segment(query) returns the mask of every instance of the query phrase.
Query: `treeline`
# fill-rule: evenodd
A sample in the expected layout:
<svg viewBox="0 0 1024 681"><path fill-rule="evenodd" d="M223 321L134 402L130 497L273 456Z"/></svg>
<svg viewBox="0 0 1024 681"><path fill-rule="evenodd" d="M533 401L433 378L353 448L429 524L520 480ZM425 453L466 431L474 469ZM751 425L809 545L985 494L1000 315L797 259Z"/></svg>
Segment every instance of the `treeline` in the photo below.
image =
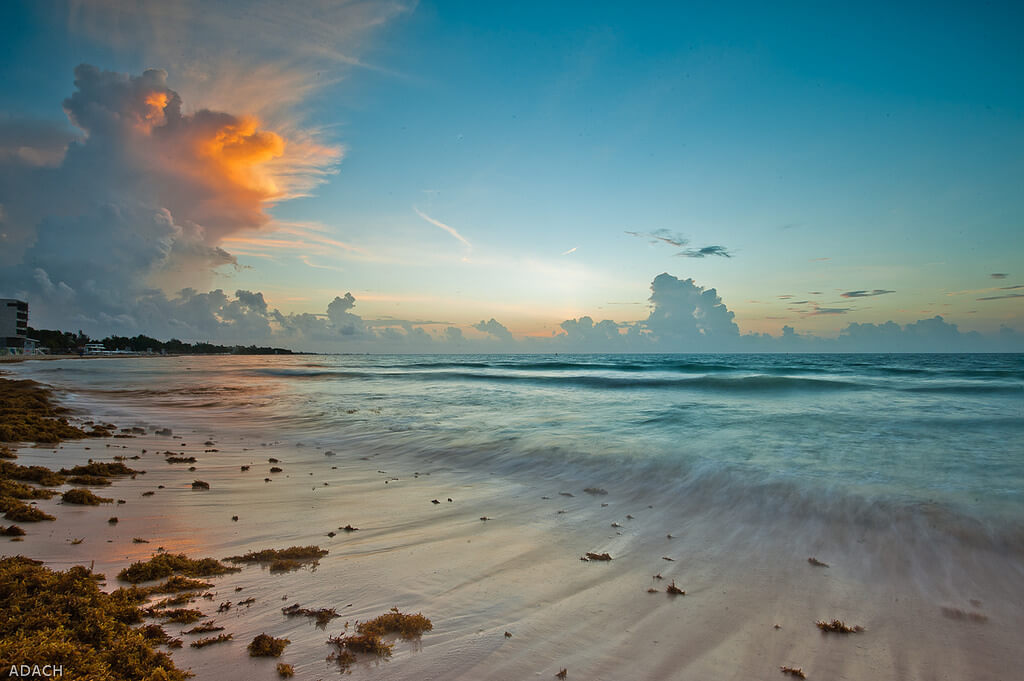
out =
<svg viewBox="0 0 1024 681"><path fill-rule="evenodd" d="M164 342L144 335L138 335L133 337L109 336L100 340L94 340L80 330L76 333L42 329L38 330L28 327L28 336L39 341L39 347L47 349L50 354L74 354L83 350L86 344L102 343L106 351L123 351L180 354L249 354L253 355L272 354L292 354L291 350L279 348L251 346L225 346L202 342L190 343L175 339Z"/></svg>

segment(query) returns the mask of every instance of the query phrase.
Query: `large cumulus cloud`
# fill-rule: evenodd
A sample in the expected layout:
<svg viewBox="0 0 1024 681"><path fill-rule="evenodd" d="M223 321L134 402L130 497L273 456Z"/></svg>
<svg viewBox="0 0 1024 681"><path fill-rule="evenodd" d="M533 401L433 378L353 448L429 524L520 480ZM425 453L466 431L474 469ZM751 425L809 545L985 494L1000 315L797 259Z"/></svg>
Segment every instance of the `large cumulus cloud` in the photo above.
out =
<svg viewBox="0 0 1024 681"><path fill-rule="evenodd" d="M0 292L30 298L36 321L55 325L74 315L82 321L120 319L126 326L136 326L155 306L169 307L155 288L203 285L216 267L236 264L235 258L219 244L237 231L259 229L269 222L268 208L276 202L301 195L323 178L340 156L338 150L262 128L255 116L202 109L185 114L181 96L169 86L167 72L153 69L134 75L104 71L84 63L75 69L74 91L62 104L74 132L18 121L0 120L0 245Z"/></svg>

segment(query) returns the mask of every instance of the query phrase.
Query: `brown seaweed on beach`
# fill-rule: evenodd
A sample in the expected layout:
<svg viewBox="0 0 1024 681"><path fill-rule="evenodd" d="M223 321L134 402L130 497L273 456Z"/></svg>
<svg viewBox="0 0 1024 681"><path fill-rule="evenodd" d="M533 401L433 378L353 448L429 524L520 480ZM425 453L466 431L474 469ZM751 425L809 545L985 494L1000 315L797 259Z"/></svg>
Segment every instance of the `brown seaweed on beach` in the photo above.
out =
<svg viewBox="0 0 1024 681"><path fill-rule="evenodd" d="M193 464L197 462L196 457L192 456L170 456L165 459L166 463L172 464L177 463L186 463Z"/></svg>
<svg viewBox="0 0 1024 681"><path fill-rule="evenodd" d="M12 521L19 522L35 522L44 520L53 521L55 517L33 506L12 497L0 497L0 511L5 511L5 518Z"/></svg>
<svg viewBox="0 0 1024 681"><path fill-rule="evenodd" d="M201 480L195 480L192 484L192 489L210 489L210 485L206 482Z"/></svg>
<svg viewBox="0 0 1024 681"><path fill-rule="evenodd" d="M589 561L612 561L612 558L608 552L602 553L587 552L584 558Z"/></svg>
<svg viewBox="0 0 1024 681"><path fill-rule="evenodd" d="M226 628L216 625L213 621L209 621L196 626L189 630L183 632L181 633L188 634L211 633L213 632L222 631Z"/></svg>
<svg viewBox="0 0 1024 681"><path fill-rule="evenodd" d="M346 532L351 532L358 531L359 528L354 527L350 524L347 525L338 529L340 529Z"/></svg>
<svg viewBox="0 0 1024 681"><path fill-rule="evenodd" d="M132 542L135 543L149 543L149 540L144 539L139 537L133 537Z"/></svg>
<svg viewBox="0 0 1024 681"><path fill-rule="evenodd" d="M334 608L324 608L316 609L302 608L298 603L282 608L282 613L288 617L305 616L315 618L317 627L325 627L331 620L340 616Z"/></svg>
<svg viewBox="0 0 1024 681"><path fill-rule="evenodd" d="M68 484L83 486L108 486L112 484L112 481L105 477L90 475L76 475L67 479Z"/></svg>
<svg viewBox="0 0 1024 681"><path fill-rule="evenodd" d="M0 640L9 646L7 652L13 654L18 650L31 651L32 659L62 663L77 678L116 681L162 678L171 681L184 681L185 675L166 654L156 651L145 635L128 625L142 621L142 615L135 603L125 600L118 593L108 594L99 589L96 574L81 566L74 566L63 572L53 571L25 557L0 558L0 577L2 610L7 614L18 613L17 617L0 617ZM161 668L163 677L152 676Z"/></svg>
<svg viewBox="0 0 1024 681"><path fill-rule="evenodd" d="M240 468L242 472L244 472L250 470L250 465L242 465Z"/></svg>
<svg viewBox="0 0 1024 681"><path fill-rule="evenodd" d="M205 617L204 613L196 609L176 609L159 612L154 611L157 616L167 619L167 621L176 623L187 624L195 622Z"/></svg>
<svg viewBox="0 0 1024 681"><path fill-rule="evenodd" d="M316 565L321 557L328 555L329 551L314 545L303 547L295 546L284 549L266 549L259 551L252 551L240 556L233 556L225 558L226 561L238 563L257 563L269 565L270 572L285 572L300 568L307 564Z"/></svg>
<svg viewBox="0 0 1024 681"><path fill-rule="evenodd" d="M607 490L600 488L592 487L588 487L583 490L585 493L597 496L603 496L608 494Z"/></svg>
<svg viewBox="0 0 1024 681"><path fill-rule="evenodd" d="M147 491L143 493L142 492L141 496L145 497L147 496L151 496L155 495L155 492L153 491Z"/></svg>
<svg viewBox="0 0 1024 681"><path fill-rule="evenodd" d="M807 560L810 565L818 567L823 567L827 568L831 566L830 565L819 560L814 557L809 557Z"/></svg>
<svg viewBox="0 0 1024 681"><path fill-rule="evenodd" d="M25 531L17 525L11 525L7 527L0 527L0 535L4 536L15 537L25 536Z"/></svg>
<svg viewBox="0 0 1024 681"><path fill-rule="evenodd" d="M90 461L88 464L75 466L70 469L61 469L61 474L69 476L90 476L105 477L127 476L143 472L128 467L119 462L110 463L96 462Z"/></svg>
<svg viewBox="0 0 1024 681"><path fill-rule="evenodd" d="M356 634L342 635L329 638L329 642L334 644L339 650L329 658L335 660L343 669L347 669L356 659L355 653L368 653L383 657L390 657L394 645L385 641L382 637L389 634L397 634L402 638L407 640L419 638L424 632L432 630L432 622L420 613L413 615L401 613L396 606L390 612L365 622L356 622Z"/></svg>
<svg viewBox="0 0 1024 681"><path fill-rule="evenodd" d="M270 474L271 473L278 473L283 472L283 469L279 467L275 466L269 469Z"/></svg>
<svg viewBox="0 0 1024 681"><path fill-rule="evenodd" d="M658 593L660 592L656 589L652 587L651 587L647 589L647 593Z"/></svg>
<svg viewBox="0 0 1024 681"><path fill-rule="evenodd" d="M276 667L276 671L281 678L289 678L294 676L294 668L291 664L283 663L278 663Z"/></svg>
<svg viewBox="0 0 1024 681"><path fill-rule="evenodd" d="M23 442L56 443L64 439L80 439L87 436L86 432L68 424L67 420L62 416L67 410L54 404L52 391L47 387L32 380L13 380L0 378L0 442Z"/></svg>
<svg viewBox="0 0 1024 681"><path fill-rule="evenodd" d="M226 566L214 558L190 559L184 554L178 554L158 553L146 561L135 562L118 574L119 579L133 583L168 577L176 573L192 577L202 577L219 575L231 572L238 572L240 568Z"/></svg>
<svg viewBox="0 0 1024 681"><path fill-rule="evenodd" d="M288 638L277 638L261 633L254 638L248 646L249 655L253 657L279 657L290 642Z"/></svg>
<svg viewBox="0 0 1024 681"><path fill-rule="evenodd" d="M189 646L196 648L202 648L214 644L230 641L233 639L233 634L229 633L225 634L221 634L215 637L204 638L191 642Z"/></svg>
<svg viewBox="0 0 1024 681"><path fill-rule="evenodd" d="M816 622L817 627L824 632L839 633L847 634L854 633L860 633L865 631L864 627L857 625L851 627L847 625L839 619L834 619L830 622L820 620Z"/></svg>
<svg viewBox="0 0 1024 681"><path fill-rule="evenodd" d="M112 498L100 497L94 494L90 490L79 488L74 488L64 493L61 498L63 503L82 505L91 505L95 506L104 503L110 503L114 500Z"/></svg>
<svg viewBox="0 0 1024 681"><path fill-rule="evenodd" d="M673 595L685 595L686 593L685 591L677 587L674 579L666 589L666 593Z"/></svg>
<svg viewBox="0 0 1024 681"><path fill-rule="evenodd" d="M662 560L668 561L670 562L674 562L674 559L666 556L662 556Z"/></svg>
<svg viewBox="0 0 1024 681"><path fill-rule="evenodd" d="M567 678L567 670L566 668L562 668L555 676L557 678L563 680Z"/></svg>
<svg viewBox="0 0 1024 681"><path fill-rule="evenodd" d="M802 669L788 666L781 666L780 671L785 674L789 674L802 679L806 679L806 676Z"/></svg>
<svg viewBox="0 0 1024 681"><path fill-rule="evenodd" d="M112 525L117 524L120 520L116 517L112 517L108 519L108 523Z"/></svg>

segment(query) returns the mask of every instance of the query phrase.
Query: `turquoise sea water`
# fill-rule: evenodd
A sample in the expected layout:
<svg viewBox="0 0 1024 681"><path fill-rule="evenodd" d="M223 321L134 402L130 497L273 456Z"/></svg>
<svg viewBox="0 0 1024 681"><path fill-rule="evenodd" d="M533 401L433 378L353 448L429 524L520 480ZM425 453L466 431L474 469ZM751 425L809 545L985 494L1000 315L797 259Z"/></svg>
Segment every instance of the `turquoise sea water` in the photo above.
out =
<svg viewBox="0 0 1024 681"><path fill-rule="evenodd" d="M727 510L750 518L811 516L867 526L926 522L930 532L1024 556L1024 355L898 355L400 355L130 358L24 363L14 372L60 387L74 404L77 399L158 424L161 418L261 433L263 437L311 442L366 456L383 454L427 461L457 470L524 479L567 477L637 495L660 495L687 501L703 514Z"/></svg>

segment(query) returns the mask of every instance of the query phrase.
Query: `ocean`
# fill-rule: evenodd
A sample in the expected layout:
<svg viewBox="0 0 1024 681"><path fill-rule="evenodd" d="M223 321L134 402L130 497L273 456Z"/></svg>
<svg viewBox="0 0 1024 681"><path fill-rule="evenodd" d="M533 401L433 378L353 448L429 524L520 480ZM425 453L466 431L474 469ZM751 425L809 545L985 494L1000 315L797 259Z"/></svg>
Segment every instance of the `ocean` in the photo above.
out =
<svg viewBox="0 0 1024 681"><path fill-rule="evenodd" d="M66 390L68 397L102 405L115 419L122 414L166 414L214 427L268 432L267 436L319 442L334 449L423 459L458 469L523 478L571 476L594 481L613 480L637 494L661 494L700 499L704 508L743 506L753 514L806 513L883 523L926 513L933 523L939 517L958 533L972 526L975 541L1020 542L1024 520L1024 354L673 355L384 355L177 357L27 363L18 372Z"/></svg>
<svg viewBox="0 0 1024 681"><path fill-rule="evenodd" d="M1024 613L1024 355L675 355L337 355L104 358L6 364L5 371L54 386L65 404L81 415L150 431L139 439L69 442L62 449L22 448L21 462L59 467L86 458L133 454L146 473L107 489L125 500L119 525L108 526L104 512L41 501L59 519L47 535L32 531L19 549L59 567L83 561L111 574L160 547L197 556L224 556L262 548L315 543L331 550L317 571L276 577L254 569L219 580L220 601L243 588L257 604L219 617L240 642L266 630L293 639L287 658L312 679L332 673L323 633L280 615L284 600L338 608L346 620L373 616L394 606L434 617L435 629L419 647L402 648L388 665L360 664L359 679L547 679L564 666L581 678L753 678L795 661L822 678L1010 678L1023 663L1017 639ZM266 672L240 645L206 653L184 648L173 655L203 678L249 678ZM868 628L856 642L820 635L813 622L837 617ZM162 461L166 449L196 456L195 472ZM615 560L595 566L578 559L588 552L609 553ZM665 600L669 579L688 591L684 601ZM195 492L191 480L207 480L212 490ZM332 533L350 522L361 531ZM266 471L268 457L284 471Z"/></svg>

